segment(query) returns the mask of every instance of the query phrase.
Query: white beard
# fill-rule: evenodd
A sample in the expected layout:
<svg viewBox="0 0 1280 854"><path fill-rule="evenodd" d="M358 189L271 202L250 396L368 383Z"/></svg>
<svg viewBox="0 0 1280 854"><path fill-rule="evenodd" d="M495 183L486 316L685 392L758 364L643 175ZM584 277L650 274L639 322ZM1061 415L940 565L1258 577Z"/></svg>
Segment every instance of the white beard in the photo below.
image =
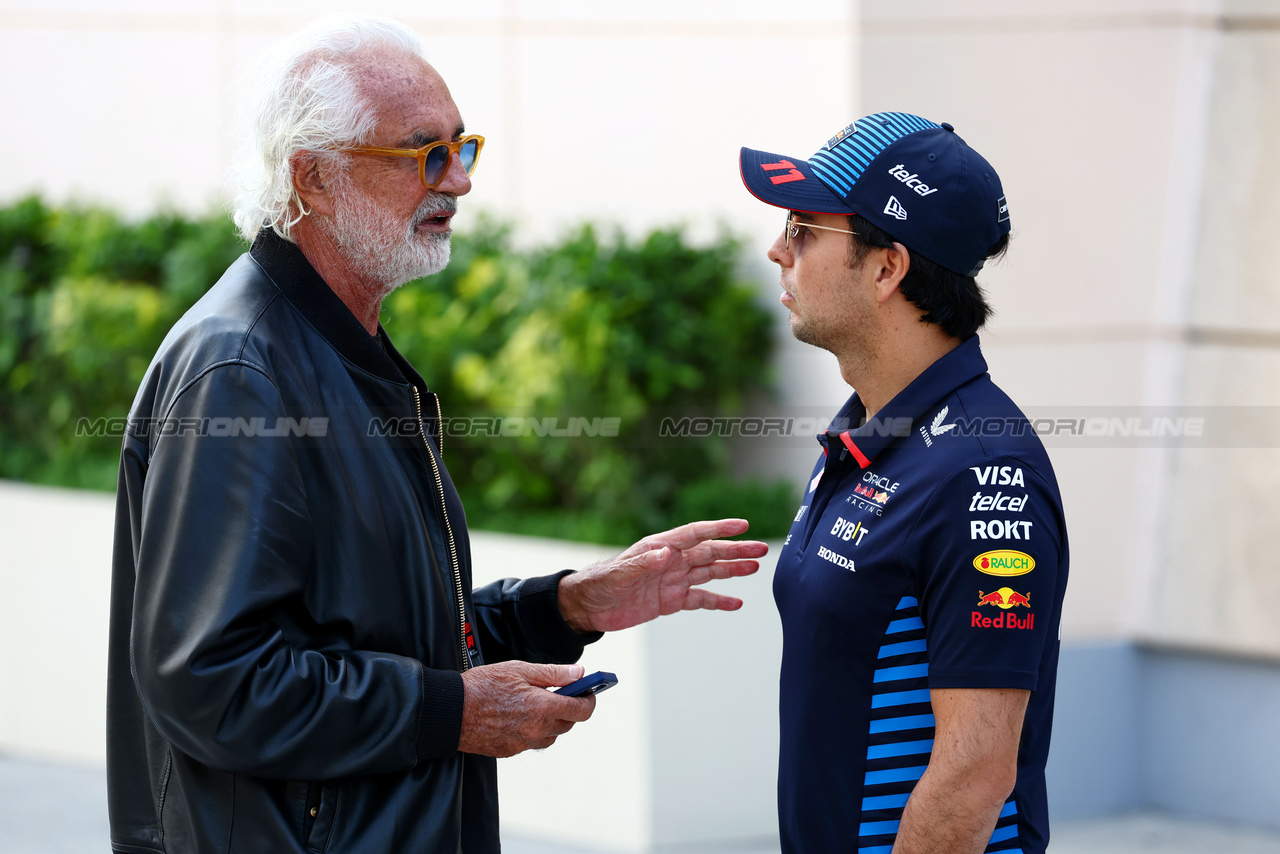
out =
<svg viewBox="0 0 1280 854"><path fill-rule="evenodd" d="M337 244L346 260L363 278L379 286L383 297L409 281L440 272L450 262L450 233L417 233L416 224L427 218L443 213L456 211L456 196L431 192L407 223L398 219L343 176L335 192L335 213L332 220L321 220L322 226Z"/></svg>

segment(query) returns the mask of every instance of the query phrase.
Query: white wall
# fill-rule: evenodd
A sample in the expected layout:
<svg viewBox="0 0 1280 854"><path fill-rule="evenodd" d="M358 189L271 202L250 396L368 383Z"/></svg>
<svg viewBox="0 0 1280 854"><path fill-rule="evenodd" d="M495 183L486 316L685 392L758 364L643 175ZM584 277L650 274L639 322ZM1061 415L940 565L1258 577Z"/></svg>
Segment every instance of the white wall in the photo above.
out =
<svg viewBox="0 0 1280 854"><path fill-rule="evenodd" d="M762 284L761 298L779 320L779 403L832 415L848 394L827 354L795 343L786 330L775 270L763 254L781 228L783 212L750 198L737 175L740 145L807 155L858 114L858 0L822 0L780 8L763 0L653 0L643 3L602 3L591 0L375 0L357 3L328 0L0 0L0 75L12 83L0 89L0 112L11 132L0 136L0 203L38 189L56 200L76 198L107 203L141 215L163 202L198 212L225 203L230 189L223 182L235 146L236 78L274 40L325 14L355 10L397 17L422 34L428 56L448 82L469 129L487 136L472 194L461 203L458 228L465 231L480 210L517 220L526 239L542 241L587 218L636 230L683 221L700 240L725 225L748 240L748 273ZM766 448L752 464L775 473L808 470L814 450L810 441L797 450L780 443Z"/></svg>
<svg viewBox="0 0 1280 854"><path fill-rule="evenodd" d="M993 377L1025 408L1055 415L1140 414L1161 406L1276 405L1280 279L1269 259L1280 220L1279 175L1270 155L1280 141L1280 3L1203 0L1091 0L1075 3L990 0L959 5L937 0L866 0L863 23L863 105L866 111L899 108L949 122L1001 171L1015 232L1008 260L982 277L998 313L983 339ZM1105 447L1067 440L1049 444L1064 494L1072 548L1072 578L1063 612L1066 639L1140 637L1172 643L1280 656L1278 562L1270 541L1280 500L1280 457L1274 431L1265 428L1238 442L1245 448ZM1240 414L1220 409L1207 413L1212 427L1221 428Z"/></svg>
<svg viewBox="0 0 1280 854"><path fill-rule="evenodd" d="M499 780L504 832L565 843L644 851L661 844L776 838L777 681L782 636L770 589L777 543L758 575L711 585L747 601L741 611L678 614L627 632L611 634L589 648L581 661L589 669L616 672L620 685L600 697L595 714L547 750L501 761ZM0 481L0 650L0 752L100 765L105 761L106 650L114 496ZM475 584L584 567L615 552L607 547L472 531Z"/></svg>

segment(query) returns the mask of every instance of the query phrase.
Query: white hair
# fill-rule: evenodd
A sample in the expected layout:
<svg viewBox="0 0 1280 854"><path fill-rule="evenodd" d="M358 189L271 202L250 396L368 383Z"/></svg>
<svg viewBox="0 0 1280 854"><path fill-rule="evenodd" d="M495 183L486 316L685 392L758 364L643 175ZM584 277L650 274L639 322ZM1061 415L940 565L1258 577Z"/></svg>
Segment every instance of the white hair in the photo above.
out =
<svg viewBox="0 0 1280 854"><path fill-rule="evenodd" d="M414 32L394 20L370 17L323 18L271 49L259 72L245 81L245 111L241 123L241 148L231 168L234 186L233 219L243 237L251 243L261 228L269 226L283 238L291 240L291 228L308 212L295 190L290 159L300 151L313 152L343 168L348 157L335 153L336 148L367 143L376 123L373 109L361 92L350 69L359 57L386 49L422 58L422 44Z"/></svg>

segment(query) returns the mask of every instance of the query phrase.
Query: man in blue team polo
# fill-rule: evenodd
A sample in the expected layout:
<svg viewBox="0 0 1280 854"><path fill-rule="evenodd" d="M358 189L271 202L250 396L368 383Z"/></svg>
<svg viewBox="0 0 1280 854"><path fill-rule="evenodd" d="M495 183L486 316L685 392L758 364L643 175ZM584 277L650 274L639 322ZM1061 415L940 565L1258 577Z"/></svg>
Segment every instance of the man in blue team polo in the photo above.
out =
<svg viewBox="0 0 1280 854"><path fill-rule="evenodd" d="M835 354L844 380L855 390L820 441L821 451L778 563L773 589L784 628L779 789L780 827L784 852L1044 852L1049 837L1045 779L1068 556L1067 533L1057 484L1048 456L1019 408L990 379L976 333L991 312L975 279L985 262L1004 253L1010 234L1009 214L999 176L950 126L902 113L880 113L860 119L835 135L807 160L742 148L739 161L744 184L760 200L787 210L786 228L767 253L778 266L791 329L796 338Z"/></svg>

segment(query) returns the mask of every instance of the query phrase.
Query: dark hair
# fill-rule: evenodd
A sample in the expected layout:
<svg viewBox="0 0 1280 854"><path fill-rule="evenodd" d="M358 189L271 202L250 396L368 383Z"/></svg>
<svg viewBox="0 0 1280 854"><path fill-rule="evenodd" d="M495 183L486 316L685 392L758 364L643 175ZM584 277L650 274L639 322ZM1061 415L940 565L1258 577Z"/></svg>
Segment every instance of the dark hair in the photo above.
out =
<svg viewBox="0 0 1280 854"><path fill-rule="evenodd" d="M898 288L904 297L923 312L920 321L935 324L949 335L962 340L967 339L985 324L993 312L975 278L958 274L927 259L909 248L911 267ZM892 236L859 215L852 215L847 218L855 234L852 238L848 264L853 269L862 263L872 248L892 248L895 241ZM1004 256L1009 242L1009 235L1005 234L987 250L984 259L989 260Z"/></svg>

